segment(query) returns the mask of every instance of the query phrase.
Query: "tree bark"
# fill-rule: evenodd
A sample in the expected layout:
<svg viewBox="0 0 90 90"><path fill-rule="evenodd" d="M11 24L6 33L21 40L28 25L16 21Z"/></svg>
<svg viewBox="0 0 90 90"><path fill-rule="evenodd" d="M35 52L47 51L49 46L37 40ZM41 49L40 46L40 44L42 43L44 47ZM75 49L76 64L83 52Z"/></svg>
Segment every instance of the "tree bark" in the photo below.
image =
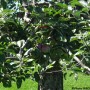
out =
<svg viewBox="0 0 90 90"><path fill-rule="evenodd" d="M56 70L58 71L53 71L47 72L42 75L40 80L39 83L38 90L63 90L63 72L60 70Z"/></svg>

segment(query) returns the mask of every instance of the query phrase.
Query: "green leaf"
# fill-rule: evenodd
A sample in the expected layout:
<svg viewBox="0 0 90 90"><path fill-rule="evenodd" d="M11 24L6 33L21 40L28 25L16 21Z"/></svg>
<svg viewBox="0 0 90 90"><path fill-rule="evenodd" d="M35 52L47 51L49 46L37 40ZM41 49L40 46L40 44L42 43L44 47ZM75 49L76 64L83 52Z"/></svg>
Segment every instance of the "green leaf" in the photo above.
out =
<svg viewBox="0 0 90 90"><path fill-rule="evenodd" d="M6 80L6 77L5 80L4 78L2 82L4 87L11 87L12 85L11 84L11 80Z"/></svg>
<svg viewBox="0 0 90 90"><path fill-rule="evenodd" d="M18 80L16 82L17 88L20 88L22 84L22 78L20 77L15 78Z"/></svg>
<svg viewBox="0 0 90 90"><path fill-rule="evenodd" d="M35 9L34 8L33 5L30 5L26 8L31 12Z"/></svg>
<svg viewBox="0 0 90 90"><path fill-rule="evenodd" d="M22 0L20 0L21 6L22 4Z"/></svg>
<svg viewBox="0 0 90 90"><path fill-rule="evenodd" d="M5 60L5 56L1 51L0 53L0 62L4 62Z"/></svg>
<svg viewBox="0 0 90 90"><path fill-rule="evenodd" d="M17 45L20 47L21 47L25 44L25 40L19 40L21 41L17 41Z"/></svg>
<svg viewBox="0 0 90 90"><path fill-rule="evenodd" d="M76 11L75 13L74 11L74 16L78 18L80 18L81 11Z"/></svg>
<svg viewBox="0 0 90 90"><path fill-rule="evenodd" d="M39 72L35 72L34 75L35 81L38 82L39 82L40 78L39 74L37 73Z"/></svg>
<svg viewBox="0 0 90 90"><path fill-rule="evenodd" d="M34 59L31 59L27 60L27 62L31 62L35 60Z"/></svg>
<svg viewBox="0 0 90 90"><path fill-rule="evenodd" d="M58 3L55 5L59 6L59 10L61 7L63 9L67 9L67 5L63 3Z"/></svg>
<svg viewBox="0 0 90 90"><path fill-rule="evenodd" d="M35 10L37 13L42 13L42 8L40 7L36 7Z"/></svg>
<svg viewBox="0 0 90 90"><path fill-rule="evenodd" d="M81 6L81 5L78 0L73 0L70 2L72 6L78 5Z"/></svg>
<svg viewBox="0 0 90 90"><path fill-rule="evenodd" d="M90 27L84 27L83 30L87 30L90 31Z"/></svg>
<svg viewBox="0 0 90 90"><path fill-rule="evenodd" d="M67 73L65 73L67 72L63 73L64 78L66 81L66 77Z"/></svg>
<svg viewBox="0 0 90 90"><path fill-rule="evenodd" d="M74 76L74 72L72 72L69 74L70 78L73 74Z"/></svg>
<svg viewBox="0 0 90 90"><path fill-rule="evenodd" d="M72 70L75 72L81 72L81 68L74 66L73 66Z"/></svg>
<svg viewBox="0 0 90 90"><path fill-rule="evenodd" d="M53 64L54 65L56 61L54 61L51 63L47 66L46 65L46 70L53 68Z"/></svg>
<svg viewBox="0 0 90 90"><path fill-rule="evenodd" d="M70 38L70 42L78 40L79 39L75 36L74 36Z"/></svg>
<svg viewBox="0 0 90 90"><path fill-rule="evenodd" d="M14 1L12 0L8 0L8 3L12 3Z"/></svg>
<svg viewBox="0 0 90 90"><path fill-rule="evenodd" d="M75 52L75 55L81 55L85 52L83 50L79 50L76 54Z"/></svg>
<svg viewBox="0 0 90 90"><path fill-rule="evenodd" d="M25 78L29 78L30 77L30 73L26 73L25 76Z"/></svg>
<svg viewBox="0 0 90 90"><path fill-rule="evenodd" d="M1 0L1 5L2 5L5 10L7 6L7 4L5 0Z"/></svg>
<svg viewBox="0 0 90 90"><path fill-rule="evenodd" d="M88 12L90 10L86 7L82 9L82 12Z"/></svg>

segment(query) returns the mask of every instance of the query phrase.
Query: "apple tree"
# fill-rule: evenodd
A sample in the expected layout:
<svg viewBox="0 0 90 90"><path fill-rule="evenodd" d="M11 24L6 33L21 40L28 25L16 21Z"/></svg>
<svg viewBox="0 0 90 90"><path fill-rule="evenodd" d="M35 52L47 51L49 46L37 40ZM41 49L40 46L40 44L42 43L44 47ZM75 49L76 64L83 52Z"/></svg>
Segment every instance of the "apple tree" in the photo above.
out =
<svg viewBox="0 0 90 90"><path fill-rule="evenodd" d="M90 62L89 57L90 59L89 53L90 45L89 41L90 37L90 2L87 0L47 0L43 1L37 0L1 0L0 3L1 3L0 8L0 82L2 82L4 87L11 87L12 85L12 81L16 81L17 88L20 88L23 80L25 81L26 78L30 78L38 82L38 90L63 90L63 76L65 79L66 73L67 75L67 70L71 70L74 72L72 73L83 72L89 74L90 74L90 67L89 69Z"/></svg>

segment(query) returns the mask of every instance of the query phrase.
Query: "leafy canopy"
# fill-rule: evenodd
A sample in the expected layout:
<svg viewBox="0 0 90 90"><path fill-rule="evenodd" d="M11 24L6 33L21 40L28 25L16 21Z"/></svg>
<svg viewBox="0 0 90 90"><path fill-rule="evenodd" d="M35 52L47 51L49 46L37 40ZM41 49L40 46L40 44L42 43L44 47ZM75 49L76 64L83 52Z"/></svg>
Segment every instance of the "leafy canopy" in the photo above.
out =
<svg viewBox="0 0 90 90"><path fill-rule="evenodd" d="M17 85L17 88L20 88L23 80L30 77L32 79L37 81L38 82L41 74L49 71L52 70L52 71L61 69L64 73L65 72L69 69L73 70L74 72L78 71L82 71L83 73L87 68L84 66L86 65L89 66L90 64L89 56L90 42L90 19L90 3L85 1L72 0L68 1L69 0L64 0L61 2L56 2L56 0L53 0L45 2L39 2L38 0L32 4L32 3L27 0L28 4L26 4L25 0L19 0L21 1L15 0L1 0L0 11L0 82L2 82L4 87L11 87L12 83L10 82L15 81ZM78 58L82 61L80 62L75 58ZM85 65L82 64L83 62ZM84 4L81 3L84 2Z"/></svg>

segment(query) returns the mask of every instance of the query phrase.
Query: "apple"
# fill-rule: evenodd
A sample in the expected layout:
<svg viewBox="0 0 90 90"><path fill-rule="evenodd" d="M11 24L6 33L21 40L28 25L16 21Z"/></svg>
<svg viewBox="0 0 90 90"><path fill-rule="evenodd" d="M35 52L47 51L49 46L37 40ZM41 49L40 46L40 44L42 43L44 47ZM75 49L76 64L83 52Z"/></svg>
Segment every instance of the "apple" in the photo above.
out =
<svg viewBox="0 0 90 90"><path fill-rule="evenodd" d="M45 44L38 44L37 48L40 50L42 51L40 52L48 53L50 50L50 46Z"/></svg>

